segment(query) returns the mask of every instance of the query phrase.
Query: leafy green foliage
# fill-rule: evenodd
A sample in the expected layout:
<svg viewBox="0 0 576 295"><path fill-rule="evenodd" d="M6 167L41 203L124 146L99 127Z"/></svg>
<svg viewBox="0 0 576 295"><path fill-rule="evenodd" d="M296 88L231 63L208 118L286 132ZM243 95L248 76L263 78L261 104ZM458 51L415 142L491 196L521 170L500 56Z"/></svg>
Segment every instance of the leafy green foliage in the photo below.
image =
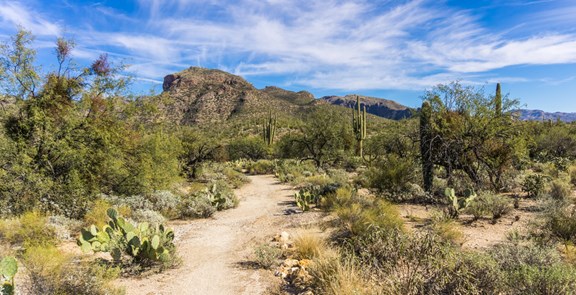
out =
<svg viewBox="0 0 576 295"><path fill-rule="evenodd" d="M34 211L35 212L28 212L17 218L4 220L0 220L0 237L5 241L13 245L19 245L25 248L33 246L41 246L54 245L56 242L56 235L54 229L47 225L47 217L38 212Z"/></svg>
<svg viewBox="0 0 576 295"><path fill-rule="evenodd" d="M511 118L510 111L517 105L517 101L504 98L498 99L496 103L494 98L486 96L482 90L463 86L457 82L446 85L439 85L426 93L425 98L430 103L430 110L426 109L426 116L421 127L423 132L421 150L426 164L424 171L428 175L430 171L429 161L436 165L442 166L446 171L450 183L452 174L456 169L464 172L476 186L482 185L481 173L487 173L489 184L496 192L503 188L503 176L505 172L513 168L512 164L522 158L526 151L524 138L516 126L520 124ZM427 187L429 184L429 177L427 177Z"/></svg>
<svg viewBox="0 0 576 295"><path fill-rule="evenodd" d="M541 197L545 190L545 185L550 179L548 176L540 174L531 174L526 177L522 185L522 189L527 193L529 197Z"/></svg>

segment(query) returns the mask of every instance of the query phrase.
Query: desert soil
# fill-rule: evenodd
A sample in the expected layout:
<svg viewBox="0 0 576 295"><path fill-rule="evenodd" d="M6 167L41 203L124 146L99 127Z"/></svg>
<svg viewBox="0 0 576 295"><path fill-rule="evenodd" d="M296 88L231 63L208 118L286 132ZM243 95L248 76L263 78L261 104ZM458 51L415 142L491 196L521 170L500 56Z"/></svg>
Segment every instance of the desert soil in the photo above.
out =
<svg viewBox="0 0 576 295"><path fill-rule="evenodd" d="M278 283L280 279L274 277L271 271L250 267L254 248L269 241L275 235L283 231L290 231L300 214L292 214L295 210L293 199L294 192L289 186L281 184L272 176L249 176L251 182L234 192L241 200L237 208L217 213L211 219L171 222L168 226L174 229L176 237L175 241L182 264L177 268L142 278L131 278L121 279L117 284L126 288L126 294L192 294L205 295L232 294L266 294L268 288Z"/></svg>

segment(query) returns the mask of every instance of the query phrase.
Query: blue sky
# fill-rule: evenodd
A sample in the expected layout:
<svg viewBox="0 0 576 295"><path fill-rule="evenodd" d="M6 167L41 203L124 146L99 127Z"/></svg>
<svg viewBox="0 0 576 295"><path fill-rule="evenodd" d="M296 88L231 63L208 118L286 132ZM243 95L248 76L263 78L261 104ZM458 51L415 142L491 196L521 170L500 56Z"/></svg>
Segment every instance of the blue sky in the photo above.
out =
<svg viewBox="0 0 576 295"><path fill-rule="evenodd" d="M308 90L318 97L326 95L360 94L392 99L410 106L419 106L424 89L454 80L485 87L491 92L498 80L513 99L517 98L529 108L556 111L576 112L576 1L570 0L463 0L368 1L326 0L321 1L299 0L134 0L130 1L108 0L96 1L74 0L0 0L0 40L5 41L22 25L36 36L35 46L39 53L39 61L46 69L57 62L53 56L55 40L59 35L76 41L74 56L77 64L87 64L106 51L114 61L130 64L128 72L136 77L133 91L147 94L151 88L161 92L161 83L164 76L192 66L221 69L242 76L259 88L272 85L292 90Z"/></svg>

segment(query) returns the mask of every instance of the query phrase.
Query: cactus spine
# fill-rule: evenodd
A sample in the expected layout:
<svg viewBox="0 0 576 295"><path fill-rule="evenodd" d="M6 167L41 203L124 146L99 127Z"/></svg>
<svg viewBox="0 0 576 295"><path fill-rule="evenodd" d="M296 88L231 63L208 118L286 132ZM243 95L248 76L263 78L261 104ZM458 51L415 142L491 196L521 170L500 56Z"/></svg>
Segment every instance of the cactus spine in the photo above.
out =
<svg viewBox="0 0 576 295"><path fill-rule="evenodd" d="M360 100L359 96L356 96L356 108L352 112L352 120L353 130L355 134L356 140L358 143L358 156L363 157L363 143L366 137L366 107L364 104L362 111L361 108Z"/></svg>
<svg viewBox="0 0 576 295"><path fill-rule="evenodd" d="M273 115L270 111L267 120L264 120L263 129L263 139L266 143L268 145L272 145L274 141L274 139L276 128L277 119L276 116L271 116Z"/></svg>
<svg viewBox="0 0 576 295"><path fill-rule="evenodd" d="M428 101L424 101L422 105L420 116L420 142L421 154L423 177L424 190L427 192L430 192L432 188L433 175L432 148L431 124L432 110L430 103Z"/></svg>
<svg viewBox="0 0 576 295"><path fill-rule="evenodd" d="M502 114L502 100L501 91L501 87L500 83L497 83L496 89L495 100L495 112L497 116L501 116Z"/></svg>

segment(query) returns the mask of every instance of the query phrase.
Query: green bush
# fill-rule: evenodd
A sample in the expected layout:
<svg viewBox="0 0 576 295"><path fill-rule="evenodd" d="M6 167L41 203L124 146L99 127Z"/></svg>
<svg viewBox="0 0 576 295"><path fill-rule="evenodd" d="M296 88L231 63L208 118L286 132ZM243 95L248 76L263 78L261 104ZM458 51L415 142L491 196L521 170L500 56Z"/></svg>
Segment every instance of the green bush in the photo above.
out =
<svg viewBox="0 0 576 295"><path fill-rule="evenodd" d="M255 175L268 174L274 174L276 166L276 162L275 161L267 160L259 160L255 162L248 162L245 168L247 170L249 174Z"/></svg>
<svg viewBox="0 0 576 295"><path fill-rule="evenodd" d="M561 202L551 202L546 210L544 227L545 231L549 232L552 236L565 242L571 242L576 243L576 206L572 205L567 205Z"/></svg>
<svg viewBox="0 0 576 295"><path fill-rule="evenodd" d="M206 196L202 194L197 195L193 194L183 198L178 210L180 214L180 218L207 218L212 216L216 212L216 208L212 204L211 200Z"/></svg>
<svg viewBox="0 0 576 295"><path fill-rule="evenodd" d="M558 200L564 200L568 198L572 193L572 191L571 187L569 183L561 179L556 179L550 183L549 194L551 198Z"/></svg>
<svg viewBox="0 0 576 295"><path fill-rule="evenodd" d="M509 200L506 196L502 196L489 192L481 192L476 199L474 199L466 209L465 212L469 214L473 215L474 219L478 219L483 217L484 215L489 214L493 220L498 219L510 212L513 209Z"/></svg>
<svg viewBox="0 0 576 295"><path fill-rule="evenodd" d="M0 237L4 240L13 245L21 245L25 248L33 246L42 246L55 245L57 241L54 229L50 226L48 226L48 218L35 211L33 212L28 212L17 218L4 220L0 220Z"/></svg>
<svg viewBox="0 0 576 295"><path fill-rule="evenodd" d="M31 294L67 294L71 295L78 294L96 295L115 294L124 294L123 290L113 287L111 281L118 277L120 270L116 267L111 267L92 262L84 262L78 263L76 258L69 254L65 254L54 247L49 247L39 246L28 249L23 256L22 264L26 267L29 280L24 289Z"/></svg>
<svg viewBox="0 0 576 295"><path fill-rule="evenodd" d="M392 197L396 194L402 192L408 184L416 182L418 176L418 166L411 159L403 158L394 155L390 155L387 159L378 165L378 168L374 167L369 168L366 172L367 174L368 186L376 189L382 192L390 193Z"/></svg>
<svg viewBox="0 0 576 295"><path fill-rule="evenodd" d="M378 200L371 204L361 204L355 202L347 206L338 206L335 211L340 225L341 235L344 236L362 236L367 234L376 229L380 229L385 231L402 230L403 222L397 208L388 202L383 200Z"/></svg>
<svg viewBox="0 0 576 295"><path fill-rule="evenodd" d="M523 191L527 193L529 197L541 197L545 190L545 186L549 179L549 177L541 174L534 174L526 176L522 186Z"/></svg>
<svg viewBox="0 0 576 295"><path fill-rule="evenodd" d="M248 137L244 138L238 138L229 143L227 148L229 157L230 160L245 159L254 160L258 160L267 158L268 154L268 148L262 138L256 137Z"/></svg>
<svg viewBox="0 0 576 295"><path fill-rule="evenodd" d="M266 244L264 244L257 247L254 251L254 259L256 264L261 267L265 269L269 269L276 265L279 259L282 255L282 250L276 247L271 246Z"/></svg>
<svg viewBox="0 0 576 295"><path fill-rule="evenodd" d="M502 244L504 245L498 245L489 251L489 255L495 259L504 273L504 279L507 289L507 294L568 294L573 291L576 286L576 267L563 263L558 253L555 249L539 247L534 245Z"/></svg>

